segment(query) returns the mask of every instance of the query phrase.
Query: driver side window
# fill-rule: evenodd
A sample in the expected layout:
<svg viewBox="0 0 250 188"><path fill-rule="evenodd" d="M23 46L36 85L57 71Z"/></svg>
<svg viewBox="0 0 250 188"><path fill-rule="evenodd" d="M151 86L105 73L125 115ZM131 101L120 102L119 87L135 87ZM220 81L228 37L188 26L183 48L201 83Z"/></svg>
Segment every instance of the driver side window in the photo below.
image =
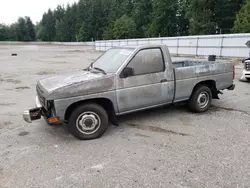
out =
<svg viewBox="0 0 250 188"><path fill-rule="evenodd" d="M163 72L165 69L162 52L160 48L154 48L150 49L145 49L138 52L128 65L127 67L132 68L133 68L134 72L134 74L133 76L141 75L154 73Z"/></svg>

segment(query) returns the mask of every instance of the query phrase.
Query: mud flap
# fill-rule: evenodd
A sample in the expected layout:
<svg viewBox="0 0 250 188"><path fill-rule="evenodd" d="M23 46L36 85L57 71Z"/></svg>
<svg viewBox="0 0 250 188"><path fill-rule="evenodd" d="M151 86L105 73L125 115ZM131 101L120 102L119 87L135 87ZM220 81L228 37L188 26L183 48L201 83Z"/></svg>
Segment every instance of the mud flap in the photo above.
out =
<svg viewBox="0 0 250 188"><path fill-rule="evenodd" d="M113 110L112 113L111 111L109 115L110 121L111 123L116 126L119 126L119 123L115 114Z"/></svg>

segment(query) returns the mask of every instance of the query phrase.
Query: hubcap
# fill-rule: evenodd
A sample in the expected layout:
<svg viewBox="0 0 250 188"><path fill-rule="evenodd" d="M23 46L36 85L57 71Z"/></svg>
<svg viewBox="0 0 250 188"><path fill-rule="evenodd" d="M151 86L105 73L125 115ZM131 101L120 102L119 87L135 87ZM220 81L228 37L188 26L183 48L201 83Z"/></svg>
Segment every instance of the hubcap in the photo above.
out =
<svg viewBox="0 0 250 188"><path fill-rule="evenodd" d="M100 128L101 122L100 118L96 113L92 112L84 112L77 118L76 123L77 128L81 133L91 135L89 134L93 134Z"/></svg>
<svg viewBox="0 0 250 188"><path fill-rule="evenodd" d="M205 92L201 92L198 97L197 102L199 108L204 108L208 105L209 101L209 94L208 93L204 91Z"/></svg>

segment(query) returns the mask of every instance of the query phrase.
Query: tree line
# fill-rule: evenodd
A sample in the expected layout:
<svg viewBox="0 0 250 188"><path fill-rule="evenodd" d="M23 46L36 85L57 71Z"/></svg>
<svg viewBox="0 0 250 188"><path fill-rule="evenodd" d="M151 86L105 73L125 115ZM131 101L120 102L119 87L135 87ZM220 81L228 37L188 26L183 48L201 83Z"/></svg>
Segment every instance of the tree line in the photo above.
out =
<svg viewBox="0 0 250 188"><path fill-rule="evenodd" d="M36 34L35 27L30 18L31 17L23 17L25 18L20 17L17 22L12 24L9 26L2 24L0 24L0 41L35 41L36 39Z"/></svg>
<svg viewBox="0 0 250 188"><path fill-rule="evenodd" d="M54 10L50 9L43 14L41 21L34 26L29 17L19 18L17 22L9 26L4 25L0 25L0 40L32 41L38 39L44 41L67 41L71 42L80 41L86 41L108 39L142 38L145 37L165 37L191 35L224 34L231 33L250 32L250 0L79 0L78 2L65 7L60 5Z"/></svg>

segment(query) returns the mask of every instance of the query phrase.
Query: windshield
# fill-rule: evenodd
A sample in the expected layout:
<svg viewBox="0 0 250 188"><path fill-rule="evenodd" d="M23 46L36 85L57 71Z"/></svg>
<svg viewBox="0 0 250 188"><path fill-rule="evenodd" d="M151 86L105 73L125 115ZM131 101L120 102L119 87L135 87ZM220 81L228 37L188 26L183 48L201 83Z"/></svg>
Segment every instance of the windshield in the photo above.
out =
<svg viewBox="0 0 250 188"><path fill-rule="evenodd" d="M97 59L94 63L92 67L95 67L103 70L107 73L115 73L129 56L133 51L134 49L127 48L125 49L111 49L109 50Z"/></svg>

